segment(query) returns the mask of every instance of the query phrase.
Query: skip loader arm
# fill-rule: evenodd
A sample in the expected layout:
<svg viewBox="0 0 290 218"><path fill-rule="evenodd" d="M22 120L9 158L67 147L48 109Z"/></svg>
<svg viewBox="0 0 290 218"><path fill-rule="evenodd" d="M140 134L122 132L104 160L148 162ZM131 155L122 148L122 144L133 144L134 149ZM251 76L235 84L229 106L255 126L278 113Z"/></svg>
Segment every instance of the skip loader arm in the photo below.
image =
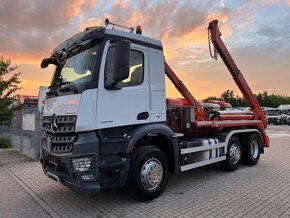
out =
<svg viewBox="0 0 290 218"><path fill-rule="evenodd" d="M208 29L210 30L211 34L211 39L214 46L218 53L221 57L231 74L235 82L239 88L249 105L251 110L254 114L255 118L261 120L263 123L264 128L267 128L267 122L264 114L259 104L251 90L242 74L235 63L220 37L222 35L221 34L218 27L218 22L219 21L215 20L211 22L210 21Z"/></svg>
<svg viewBox="0 0 290 218"><path fill-rule="evenodd" d="M221 39L221 34L218 27L218 22L219 21L215 20L209 23L208 31L209 30L210 31L211 39L212 42L214 46L218 53L221 57L231 74L235 82L239 88L248 103L250 107L250 109L254 114L254 118L262 121L262 126L260 126L259 130L262 135L264 143L265 146L269 146L269 140L265 132L265 130L267 127L267 123L266 118L257 100L251 90L242 74L235 63L226 47Z"/></svg>

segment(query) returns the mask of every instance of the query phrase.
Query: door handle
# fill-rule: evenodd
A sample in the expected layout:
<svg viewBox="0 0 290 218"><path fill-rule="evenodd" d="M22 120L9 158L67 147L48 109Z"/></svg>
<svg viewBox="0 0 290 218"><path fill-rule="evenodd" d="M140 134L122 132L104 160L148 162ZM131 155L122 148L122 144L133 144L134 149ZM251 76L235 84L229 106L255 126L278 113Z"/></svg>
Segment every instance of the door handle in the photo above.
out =
<svg viewBox="0 0 290 218"><path fill-rule="evenodd" d="M149 113L147 112L142 112L137 115L137 120L144 120L148 119L149 115Z"/></svg>

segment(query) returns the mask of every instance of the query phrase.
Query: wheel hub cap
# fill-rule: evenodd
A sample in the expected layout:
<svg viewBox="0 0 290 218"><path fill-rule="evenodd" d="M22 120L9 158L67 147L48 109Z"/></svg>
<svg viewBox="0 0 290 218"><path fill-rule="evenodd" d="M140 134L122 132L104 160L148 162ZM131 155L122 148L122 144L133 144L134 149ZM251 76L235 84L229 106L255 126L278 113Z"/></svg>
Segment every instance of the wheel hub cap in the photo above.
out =
<svg viewBox="0 0 290 218"><path fill-rule="evenodd" d="M240 146L238 146L235 144L233 144L230 149L230 159L233 164L237 164L241 157L241 151L239 147Z"/></svg>
<svg viewBox="0 0 290 218"><path fill-rule="evenodd" d="M152 190L158 187L160 184L162 180L163 174L163 170L161 162L157 159L156 158L152 158L145 162L142 168L141 173L141 181L145 189L146 188L148 190Z"/></svg>

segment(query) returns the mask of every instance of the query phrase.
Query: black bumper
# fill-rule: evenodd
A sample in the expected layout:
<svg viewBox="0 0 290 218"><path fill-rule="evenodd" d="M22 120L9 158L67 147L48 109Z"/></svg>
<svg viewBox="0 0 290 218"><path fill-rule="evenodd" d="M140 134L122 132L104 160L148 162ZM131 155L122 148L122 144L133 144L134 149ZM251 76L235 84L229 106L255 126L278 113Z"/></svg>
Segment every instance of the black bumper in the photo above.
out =
<svg viewBox="0 0 290 218"><path fill-rule="evenodd" d="M274 123L272 124L278 125L276 124L281 124L281 121L276 119L268 119L267 122L269 124Z"/></svg>
<svg viewBox="0 0 290 218"><path fill-rule="evenodd" d="M59 182L65 186L79 193L89 195L93 195L101 191L101 186L99 164L99 140L94 132L88 132L79 134L77 139L74 143L72 152L67 154L63 154L49 153L46 148L42 148L42 156L41 161L43 168L44 173L50 178L55 180ZM90 170L83 172L76 172L73 168L72 163L72 159L77 158L84 158L86 157L91 157L93 161L92 161ZM94 179L90 180L82 180L82 176L87 174L94 175Z"/></svg>
<svg viewBox="0 0 290 218"><path fill-rule="evenodd" d="M101 186L100 181L84 181L84 182L74 179L69 176L68 176L61 172L54 170L50 168L45 167L44 169L43 167L44 174L48 176L50 178L60 183L70 189L81 194L90 195L94 195L100 192L101 192ZM51 175L57 176L56 177L52 177ZM57 180L56 178L57 178L59 179Z"/></svg>

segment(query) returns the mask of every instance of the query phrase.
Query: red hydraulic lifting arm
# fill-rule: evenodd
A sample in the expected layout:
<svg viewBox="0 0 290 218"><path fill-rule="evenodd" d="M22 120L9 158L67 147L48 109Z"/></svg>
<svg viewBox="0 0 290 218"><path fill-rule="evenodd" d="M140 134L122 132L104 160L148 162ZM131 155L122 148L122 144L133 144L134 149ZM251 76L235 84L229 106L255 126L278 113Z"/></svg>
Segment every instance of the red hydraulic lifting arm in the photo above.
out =
<svg viewBox="0 0 290 218"><path fill-rule="evenodd" d="M200 121L205 119L206 115L206 113L203 109L198 103L196 99L194 98L186 87L183 83L177 76L166 62L165 60L165 72L168 77L175 86L176 88L182 95L191 105L195 107L195 109L196 119Z"/></svg>
<svg viewBox="0 0 290 218"><path fill-rule="evenodd" d="M267 123L266 118L259 104L247 83L242 74L235 63L226 47L221 39L221 34L218 27L218 22L219 21L215 20L211 22L210 22L208 28L211 34L211 40L214 46L218 53L221 57L231 74L235 82L239 88L249 105L251 110L254 114L255 119L261 120L264 128L267 128Z"/></svg>

